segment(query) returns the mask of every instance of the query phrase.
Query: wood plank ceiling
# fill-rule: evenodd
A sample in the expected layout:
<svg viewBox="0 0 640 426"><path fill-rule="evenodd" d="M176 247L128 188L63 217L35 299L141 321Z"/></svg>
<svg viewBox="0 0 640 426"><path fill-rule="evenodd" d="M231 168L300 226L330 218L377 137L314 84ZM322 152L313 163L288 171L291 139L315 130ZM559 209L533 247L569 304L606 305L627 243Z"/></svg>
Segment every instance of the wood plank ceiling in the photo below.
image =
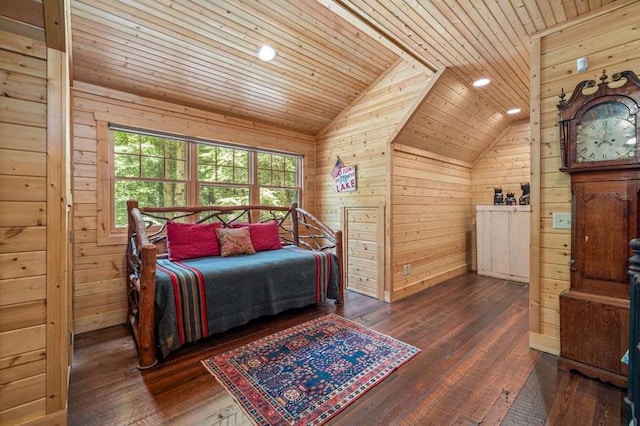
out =
<svg viewBox="0 0 640 426"><path fill-rule="evenodd" d="M468 87L478 77L489 77L493 82L480 91L501 112L516 106L523 110L511 119L528 117L529 93L529 35L603 7L630 2L622 0L253 0L71 0L74 79L144 96L284 127L315 135L400 57L410 57L433 69L446 68ZM263 43L269 43L279 51L273 62L263 62L256 58L256 52Z"/></svg>

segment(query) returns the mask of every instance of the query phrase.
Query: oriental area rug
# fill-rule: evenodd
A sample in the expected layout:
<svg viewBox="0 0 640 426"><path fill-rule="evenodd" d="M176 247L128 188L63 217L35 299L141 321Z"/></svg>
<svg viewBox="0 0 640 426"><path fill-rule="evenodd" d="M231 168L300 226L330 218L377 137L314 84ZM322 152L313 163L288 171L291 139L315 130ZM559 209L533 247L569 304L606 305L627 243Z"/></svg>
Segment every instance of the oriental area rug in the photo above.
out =
<svg viewBox="0 0 640 426"><path fill-rule="evenodd" d="M330 314L279 332L235 349L202 361L205 366L228 391L251 419L258 425L319 425L326 422L418 353L417 348L333 314Z"/></svg>

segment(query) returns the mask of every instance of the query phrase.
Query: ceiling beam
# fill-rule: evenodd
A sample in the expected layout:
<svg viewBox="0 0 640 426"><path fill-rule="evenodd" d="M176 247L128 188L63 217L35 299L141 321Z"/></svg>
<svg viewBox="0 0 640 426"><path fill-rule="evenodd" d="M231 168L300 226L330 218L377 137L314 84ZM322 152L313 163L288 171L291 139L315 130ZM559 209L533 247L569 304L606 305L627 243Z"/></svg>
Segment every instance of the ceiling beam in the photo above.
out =
<svg viewBox="0 0 640 426"><path fill-rule="evenodd" d="M68 5L65 0L43 0L44 10L44 23L46 44L50 48L64 52L67 50L66 43L66 31L67 11Z"/></svg>
<svg viewBox="0 0 640 426"><path fill-rule="evenodd" d="M411 62L416 62L426 68L426 70L436 73L439 69L428 63L421 57L417 55L393 37L389 35L383 30L374 25L352 8L345 4L344 0L315 0L339 16L347 22L359 29L402 58Z"/></svg>

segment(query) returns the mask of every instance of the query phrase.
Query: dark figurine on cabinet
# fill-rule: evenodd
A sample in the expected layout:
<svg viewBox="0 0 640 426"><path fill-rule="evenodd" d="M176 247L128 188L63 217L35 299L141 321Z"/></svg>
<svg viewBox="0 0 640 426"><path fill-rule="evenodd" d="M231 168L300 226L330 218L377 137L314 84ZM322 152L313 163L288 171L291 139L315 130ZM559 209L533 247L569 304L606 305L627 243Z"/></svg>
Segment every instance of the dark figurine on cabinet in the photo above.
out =
<svg viewBox="0 0 640 426"><path fill-rule="evenodd" d="M494 205L504 205L504 199L501 187L494 187Z"/></svg>
<svg viewBox="0 0 640 426"><path fill-rule="evenodd" d="M527 183L521 183L521 188L523 192L523 193L519 198L519 204L522 205L529 205L530 203L530 186L529 182L525 182Z"/></svg>
<svg viewBox="0 0 640 426"><path fill-rule="evenodd" d="M517 205L517 201L513 192L508 192L506 196L505 204L508 205Z"/></svg>

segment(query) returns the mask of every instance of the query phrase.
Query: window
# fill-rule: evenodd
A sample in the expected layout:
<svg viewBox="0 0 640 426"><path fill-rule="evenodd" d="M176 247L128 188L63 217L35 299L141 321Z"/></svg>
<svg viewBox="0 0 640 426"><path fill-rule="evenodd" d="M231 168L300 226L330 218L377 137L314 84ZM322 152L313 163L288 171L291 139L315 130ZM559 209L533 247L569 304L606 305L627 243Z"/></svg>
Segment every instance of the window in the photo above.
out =
<svg viewBox="0 0 640 426"><path fill-rule="evenodd" d="M261 204L279 206L287 206L300 200L301 184L301 157L287 154L267 152L196 140L188 140L113 128L110 132L112 150L111 191L113 198L111 224L112 229L125 227L127 223L126 200L136 199L144 206L209 205Z"/></svg>

